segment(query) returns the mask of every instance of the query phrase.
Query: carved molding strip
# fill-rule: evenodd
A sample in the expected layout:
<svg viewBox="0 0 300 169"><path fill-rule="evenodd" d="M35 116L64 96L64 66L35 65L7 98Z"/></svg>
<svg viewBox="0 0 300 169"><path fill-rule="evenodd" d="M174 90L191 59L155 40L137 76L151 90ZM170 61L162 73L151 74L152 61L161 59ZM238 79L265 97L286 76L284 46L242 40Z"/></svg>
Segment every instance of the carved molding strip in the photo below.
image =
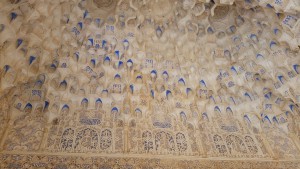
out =
<svg viewBox="0 0 300 169"><path fill-rule="evenodd" d="M269 169L278 169L283 168L294 169L298 169L300 165L300 160L290 161L260 160L244 160L210 159L187 159L169 158L141 157L104 157L95 156L87 154L86 156L56 155L21 154L4 154L6 153L0 155L0 168L61 168L65 169L70 168L97 168L101 169L108 168L153 168L166 168L164 169L173 168L175 169L180 168L217 169L241 168L246 169L262 169L260 168Z"/></svg>

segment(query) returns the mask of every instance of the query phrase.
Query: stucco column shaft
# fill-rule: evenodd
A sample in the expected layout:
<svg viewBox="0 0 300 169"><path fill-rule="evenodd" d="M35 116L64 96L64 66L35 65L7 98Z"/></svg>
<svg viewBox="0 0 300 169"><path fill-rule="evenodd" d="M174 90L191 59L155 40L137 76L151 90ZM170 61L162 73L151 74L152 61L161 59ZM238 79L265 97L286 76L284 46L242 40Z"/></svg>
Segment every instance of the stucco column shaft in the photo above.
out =
<svg viewBox="0 0 300 169"><path fill-rule="evenodd" d="M4 149L3 147L4 145L5 140L7 136L8 132L11 127L9 126L12 126L11 121L12 120L8 120L8 121L6 125L5 129L2 135L1 134L0 143L0 151Z"/></svg>
<svg viewBox="0 0 300 169"><path fill-rule="evenodd" d="M47 137L49 133L49 128L50 124L47 124L44 129L44 131L43 135L42 140L39 146L39 150L42 151L44 150L46 146L47 140L48 137Z"/></svg>
<svg viewBox="0 0 300 169"><path fill-rule="evenodd" d="M278 157L275 156L274 152L273 152L271 147L267 139L267 138L264 133L262 133L259 135L263 138L262 139L263 144L266 148L267 153L273 158L277 159Z"/></svg>
<svg viewBox="0 0 300 169"><path fill-rule="evenodd" d="M196 131L196 142L198 145L200 151L200 155L203 155L203 157L207 157L207 153L205 149L204 148L204 143L202 141L202 135L200 134L200 130L198 129L194 130Z"/></svg>
<svg viewBox="0 0 300 169"><path fill-rule="evenodd" d="M290 132L289 136L293 142L294 144L297 148L300 153L300 147L299 140L295 134L291 134Z"/></svg>
<svg viewBox="0 0 300 169"><path fill-rule="evenodd" d="M125 124L124 135L124 152L127 153L129 152L128 147L129 146L128 143L128 134L129 134L128 130L128 126L126 125Z"/></svg>

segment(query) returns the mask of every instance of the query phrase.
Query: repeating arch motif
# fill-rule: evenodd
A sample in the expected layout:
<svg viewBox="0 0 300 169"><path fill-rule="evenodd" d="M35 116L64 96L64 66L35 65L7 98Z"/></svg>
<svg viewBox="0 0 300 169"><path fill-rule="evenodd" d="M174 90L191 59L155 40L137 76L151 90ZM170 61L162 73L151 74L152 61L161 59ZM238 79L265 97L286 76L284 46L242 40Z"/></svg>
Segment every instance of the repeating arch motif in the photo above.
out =
<svg viewBox="0 0 300 169"><path fill-rule="evenodd" d="M154 145L152 139L152 133L149 131L145 131L142 133L143 143L144 151L148 152L154 148Z"/></svg>
<svg viewBox="0 0 300 169"><path fill-rule="evenodd" d="M229 135L226 137L226 141L227 147L229 151L229 153L231 153L232 154L237 152L238 153L247 153L247 150L245 145L243 141L240 137L233 135Z"/></svg>
<svg viewBox="0 0 300 169"><path fill-rule="evenodd" d="M216 150L217 148L218 153L222 154L227 153L227 150L226 145L225 145L223 140L221 136L216 134L216 135L213 136L213 140L215 145Z"/></svg>
<svg viewBox="0 0 300 169"><path fill-rule="evenodd" d="M171 151L169 152L174 151L175 151L175 141L173 137L170 133L164 131L160 131L155 134L155 147L156 151L161 151L166 152Z"/></svg>
<svg viewBox="0 0 300 169"><path fill-rule="evenodd" d="M71 128L67 128L63 133L61 140L61 146L62 150L71 150L73 148L74 142L75 131Z"/></svg>
<svg viewBox="0 0 300 169"><path fill-rule="evenodd" d="M182 133L177 133L176 135L176 139L177 147L178 151L183 152L187 150L187 141L185 135Z"/></svg>
<svg viewBox="0 0 300 169"><path fill-rule="evenodd" d="M245 136L245 142L247 146L247 147L250 152L251 153L255 154L258 153L258 148L255 143L252 137L250 136Z"/></svg>
<svg viewBox="0 0 300 169"><path fill-rule="evenodd" d="M98 140L99 140L97 132L95 130L88 128L87 128L78 132L76 136L75 142L74 149L87 150L96 150L97 146L99 142Z"/></svg>
<svg viewBox="0 0 300 169"><path fill-rule="evenodd" d="M107 129L103 129L105 130L101 131L100 140L100 148L103 150L107 149L112 146L112 134L111 130Z"/></svg>

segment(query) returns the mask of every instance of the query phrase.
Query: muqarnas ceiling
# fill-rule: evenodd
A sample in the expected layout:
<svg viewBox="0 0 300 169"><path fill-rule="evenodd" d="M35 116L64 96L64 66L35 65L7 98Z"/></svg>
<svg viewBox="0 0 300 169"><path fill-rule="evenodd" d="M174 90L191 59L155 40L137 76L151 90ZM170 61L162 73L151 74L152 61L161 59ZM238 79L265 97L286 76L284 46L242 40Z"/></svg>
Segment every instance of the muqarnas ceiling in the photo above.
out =
<svg viewBox="0 0 300 169"><path fill-rule="evenodd" d="M74 165L81 166L94 164L100 167L119 165L137 167L146 164L157 167L159 162L149 162L160 157L174 157L174 162L166 160L160 162L162 168L175 167L180 168L185 166L181 158L208 159L218 157L229 160L236 159L248 160L247 165L252 168L267 168L282 167L297 168L300 150L300 113L299 109L300 97L299 89L300 3L295 0L284 1L224 0L209 1L199 0L119 0L63 0L57 1L13 0L0 2L0 65L1 69L0 92L0 133L1 167L35 167L40 158L40 165L47 167L66 167ZM150 160L139 159L138 163L130 162L105 162L93 161L90 156L119 157L125 154L132 160L139 155ZM88 160L70 160L68 155L76 155ZM203 168L214 165L208 162L199 167ZM35 154L32 161L28 163L29 154ZM47 163L53 154L59 155L52 159L52 163ZM257 164L256 159L270 161ZM231 163L222 162L225 167L230 167ZM236 162L235 166L243 167L242 163ZM291 163L279 162L273 160L285 160ZM222 167L216 162L214 168Z"/></svg>

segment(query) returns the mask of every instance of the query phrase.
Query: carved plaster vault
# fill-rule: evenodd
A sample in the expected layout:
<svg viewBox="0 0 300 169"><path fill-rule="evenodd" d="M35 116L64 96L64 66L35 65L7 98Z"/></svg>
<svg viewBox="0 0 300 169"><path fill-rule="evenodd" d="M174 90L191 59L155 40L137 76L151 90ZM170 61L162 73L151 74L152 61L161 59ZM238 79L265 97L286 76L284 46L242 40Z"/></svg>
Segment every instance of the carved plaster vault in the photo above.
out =
<svg viewBox="0 0 300 169"><path fill-rule="evenodd" d="M300 0L121 0L0 0L0 169L28 168L63 169L84 168L88 169L143 168L151 169L186 168L239 168L250 169L263 168L274 169L278 168L300 169L300 163L300 34Z"/></svg>

